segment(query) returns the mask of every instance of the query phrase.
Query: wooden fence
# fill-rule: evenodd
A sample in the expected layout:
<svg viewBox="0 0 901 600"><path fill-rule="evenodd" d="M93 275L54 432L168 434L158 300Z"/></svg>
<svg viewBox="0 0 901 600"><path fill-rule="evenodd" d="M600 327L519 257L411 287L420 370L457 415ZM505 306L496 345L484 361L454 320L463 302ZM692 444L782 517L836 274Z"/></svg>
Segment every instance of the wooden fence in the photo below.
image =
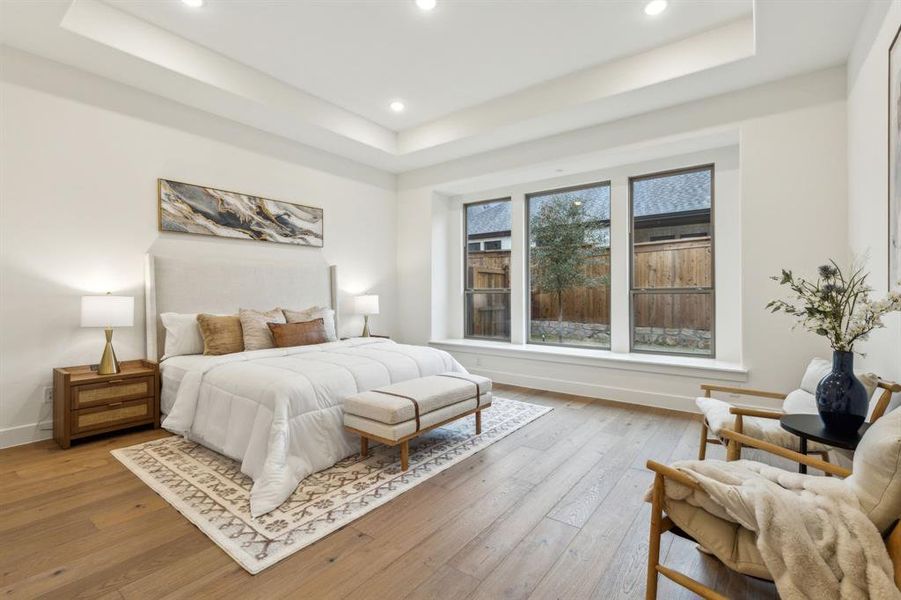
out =
<svg viewBox="0 0 901 600"><path fill-rule="evenodd" d="M710 287L712 258L710 237L635 244L634 268L636 288L695 287ZM660 294L636 292L634 300L634 325L640 327L683 328L709 330L711 326L712 295L705 293ZM563 321L610 325L609 285L602 285L571 288L563 293ZM469 335L492 337L508 337L509 294L477 294L471 300ZM470 253L466 276L469 287L488 289L510 289L510 251L489 251ZM557 320L557 300L555 294L532 292L531 297L531 314L533 319ZM609 282L609 251L602 251L585 266L588 275L597 280L604 278Z"/></svg>

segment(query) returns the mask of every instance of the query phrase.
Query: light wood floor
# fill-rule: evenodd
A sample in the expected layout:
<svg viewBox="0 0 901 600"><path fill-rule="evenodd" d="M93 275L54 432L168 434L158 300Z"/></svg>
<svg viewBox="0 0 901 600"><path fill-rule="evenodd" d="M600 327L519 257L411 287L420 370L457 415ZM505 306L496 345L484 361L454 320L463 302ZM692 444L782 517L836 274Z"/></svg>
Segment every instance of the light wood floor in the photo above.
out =
<svg viewBox="0 0 901 600"><path fill-rule="evenodd" d="M77 445L66 452L47 442L0 451L0 591L4 597L117 598L423 598L643 598L649 510L642 498L652 479L643 464L650 458L663 462L696 457L700 422L678 414L498 385L498 395L553 406L551 413L254 577L245 572L210 540L114 459L108 451L166 435L160 431L144 431ZM662 550L664 562L735 598L775 598L773 585L734 575L685 540L665 534ZM691 594L662 579L659 598L689 598ZM721 457L722 449L711 447L709 455Z"/></svg>

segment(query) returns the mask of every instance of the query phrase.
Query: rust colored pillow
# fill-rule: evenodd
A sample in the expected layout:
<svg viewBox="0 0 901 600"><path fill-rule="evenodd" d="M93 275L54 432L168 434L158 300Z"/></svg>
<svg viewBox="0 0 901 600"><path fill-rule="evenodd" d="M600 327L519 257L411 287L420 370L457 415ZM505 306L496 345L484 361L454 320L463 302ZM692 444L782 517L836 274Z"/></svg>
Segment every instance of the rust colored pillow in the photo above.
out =
<svg viewBox="0 0 901 600"><path fill-rule="evenodd" d="M224 316L207 314L198 314L197 319L204 345L204 355L220 355L240 352L244 351L243 331L240 319L237 315Z"/></svg>
<svg viewBox="0 0 901 600"><path fill-rule="evenodd" d="M328 342L326 331L323 318L302 322L280 324L278 323L267 323L275 342L275 346L280 348L298 346L317 344Z"/></svg>

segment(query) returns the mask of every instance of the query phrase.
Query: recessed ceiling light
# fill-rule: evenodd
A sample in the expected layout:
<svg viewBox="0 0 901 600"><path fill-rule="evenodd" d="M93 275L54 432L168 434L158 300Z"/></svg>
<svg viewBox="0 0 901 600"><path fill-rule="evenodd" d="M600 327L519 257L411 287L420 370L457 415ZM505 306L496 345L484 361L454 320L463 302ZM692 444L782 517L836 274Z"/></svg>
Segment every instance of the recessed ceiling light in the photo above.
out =
<svg viewBox="0 0 901 600"><path fill-rule="evenodd" d="M434 9L436 6L436 0L415 0L416 5L422 10L427 11Z"/></svg>
<svg viewBox="0 0 901 600"><path fill-rule="evenodd" d="M183 3L188 6L192 8L199 8L203 6L204 2L204 0L182 0Z"/></svg>
<svg viewBox="0 0 901 600"><path fill-rule="evenodd" d="M660 14L667 8L668 4L667 0L652 0L647 3L644 9L645 13L650 16L655 16Z"/></svg>
<svg viewBox="0 0 901 600"><path fill-rule="evenodd" d="M405 108L405 104L400 101L393 101L390 105L390 109L394 112L398 113L403 112Z"/></svg>

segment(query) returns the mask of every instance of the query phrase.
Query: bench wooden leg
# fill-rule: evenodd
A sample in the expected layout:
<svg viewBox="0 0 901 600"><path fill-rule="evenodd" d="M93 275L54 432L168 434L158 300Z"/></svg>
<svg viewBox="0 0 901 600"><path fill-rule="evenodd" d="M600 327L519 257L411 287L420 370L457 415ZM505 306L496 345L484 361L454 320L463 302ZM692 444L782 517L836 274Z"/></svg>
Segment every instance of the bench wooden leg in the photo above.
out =
<svg viewBox="0 0 901 600"><path fill-rule="evenodd" d="M475 414L475 425L476 433L477 435L481 434L482 426L481 411L477 411Z"/></svg>
<svg viewBox="0 0 901 600"><path fill-rule="evenodd" d="M401 463L402 471L406 471L409 466L409 445L408 441L403 441L400 446L400 451Z"/></svg>
<svg viewBox="0 0 901 600"><path fill-rule="evenodd" d="M360 435L360 456L365 459L368 455L369 441L367 437Z"/></svg>

